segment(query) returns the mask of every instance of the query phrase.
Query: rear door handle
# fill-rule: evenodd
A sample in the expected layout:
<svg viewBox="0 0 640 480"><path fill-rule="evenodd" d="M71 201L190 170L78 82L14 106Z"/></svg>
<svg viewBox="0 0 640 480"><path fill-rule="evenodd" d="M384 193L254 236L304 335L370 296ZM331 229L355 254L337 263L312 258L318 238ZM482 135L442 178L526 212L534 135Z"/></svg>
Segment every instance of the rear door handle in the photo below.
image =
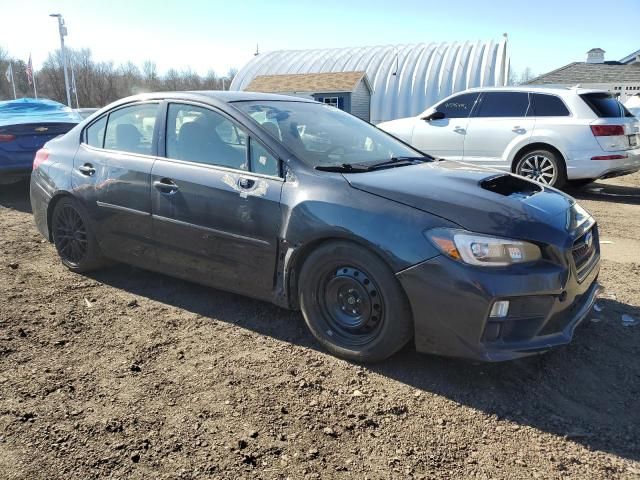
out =
<svg viewBox="0 0 640 480"><path fill-rule="evenodd" d="M526 129L519 126L514 126L512 129L513 132L520 133L525 133L526 131Z"/></svg>
<svg viewBox="0 0 640 480"><path fill-rule="evenodd" d="M154 187L162 194L172 194L176 193L179 189L178 185L175 184L172 180L167 178L160 179L162 180L152 182Z"/></svg>
<svg viewBox="0 0 640 480"><path fill-rule="evenodd" d="M466 129L458 126L454 128L454 132L463 134L466 133Z"/></svg>
<svg viewBox="0 0 640 480"><path fill-rule="evenodd" d="M92 164L88 163L85 163L85 164L79 167L78 168L78 169L83 175L90 176L94 175L96 171Z"/></svg>

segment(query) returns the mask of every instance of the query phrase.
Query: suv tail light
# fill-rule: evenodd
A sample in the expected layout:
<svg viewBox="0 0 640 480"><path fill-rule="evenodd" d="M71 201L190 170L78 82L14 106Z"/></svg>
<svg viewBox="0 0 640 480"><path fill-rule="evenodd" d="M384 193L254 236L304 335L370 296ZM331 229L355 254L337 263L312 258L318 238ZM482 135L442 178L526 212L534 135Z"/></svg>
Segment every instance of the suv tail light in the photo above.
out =
<svg viewBox="0 0 640 480"><path fill-rule="evenodd" d="M47 149L43 148L39 150L38 150L35 156L33 163L33 170L34 170L38 169L41 164L47 160L49 156L49 152Z"/></svg>
<svg viewBox="0 0 640 480"><path fill-rule="evenodd" d="M622 125L591 125L590 127L594 136L598 137L601 136L621 136L625 135L624 128Z"/></svg>
<svg viewBox="0 0 640 480"><path fill-rule="evenodd" d="M14 140L15 140L16 136L12 134L0 134L0 142L10 142Z"/></svg>

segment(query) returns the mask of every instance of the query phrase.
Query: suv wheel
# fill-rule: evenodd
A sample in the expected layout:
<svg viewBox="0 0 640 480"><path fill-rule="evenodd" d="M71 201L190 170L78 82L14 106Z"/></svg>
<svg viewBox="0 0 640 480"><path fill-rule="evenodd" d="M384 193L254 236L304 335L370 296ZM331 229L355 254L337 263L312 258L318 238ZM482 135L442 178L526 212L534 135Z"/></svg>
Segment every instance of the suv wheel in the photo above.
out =
<svg viewBox="0 0 640 480"><path fill-rule="evenodd" d="M528 152L521 156L516 165L515 171L517 174L556 188L562 188L566 182L566 174L564 162L557 154L548 150L541 149Z"/></svg>
<svg viewBox="0 0 640 480"><path fill-rule="evenodd" d="M348 242L337 241L322 245L309 256L301 269L298 287L301 309L307 326L322 346L335 355L348 360L363 362L382 361L399 350L412 338L413 328L411 312L407 299L398 281L385 263L370 251Z"/></svg>

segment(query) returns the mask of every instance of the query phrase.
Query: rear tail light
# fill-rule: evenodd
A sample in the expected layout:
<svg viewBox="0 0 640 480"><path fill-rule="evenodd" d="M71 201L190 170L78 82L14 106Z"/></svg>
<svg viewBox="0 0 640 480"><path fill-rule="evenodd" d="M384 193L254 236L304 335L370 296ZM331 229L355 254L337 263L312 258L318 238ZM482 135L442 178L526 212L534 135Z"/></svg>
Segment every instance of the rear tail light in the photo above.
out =
<svg viewBox="0 0 640 480"><path fill-rule="evenodd" d="M598 137L599 136L620 136L625 135L624 131L624 127L621 125L591 125L590 127L594 136Z"/></svg>
<svg viewBox="0 0 640 480"><path fill-rule="evenodd" d="M0 142L10 142L14 140L15 140L16 136L12 134L0 134Z"/></svg>
<svg viewBox="0 0 640 480"><path fill-rule="evenodd" d="M34 170L38 169L41 164L47 160L49 156L49 152L47 149L43 148L39 150L38 150L35 156L33 163L33 170Z"/></svg>
<svg viewBox="0 0 640 480"><path fill-rule="evenodd" d="M593 160L614 160L625 159L629 157L625 155L605 155L603 156L595 156L590 159Z"/></svg>

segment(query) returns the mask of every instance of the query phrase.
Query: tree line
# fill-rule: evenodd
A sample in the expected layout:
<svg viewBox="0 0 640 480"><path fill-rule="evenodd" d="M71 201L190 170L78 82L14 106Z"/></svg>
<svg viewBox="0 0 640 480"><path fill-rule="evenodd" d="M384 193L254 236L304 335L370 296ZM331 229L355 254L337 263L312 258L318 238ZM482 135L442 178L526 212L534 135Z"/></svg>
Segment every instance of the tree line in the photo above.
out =
<svg viewBox="0 0 640 480"><path fill-rule="evenodd" d="M108 62L93 60L90 48L75 49L66 48L68 67L73 69L76 91L71 92L72 106L76 108L76 94L80 107L101 107L120 98L143 92L169 90L173 91L188 90L216 90L227 89L237 70L232 68L224 77L219 76L212 70L203 76L189 69L180 71L170 68L163 76L159 73L156 64L151 61L145 61L141 68L131 62L118 65ZM36 79L38 98L48 98L66 104L66 98L63 65L60 49L50 53L40 69L34 72ZM33 86L28 84L26 70L27 66L24 60L12 58L7 51L0 46L0 100L13 99L12 85L4 78L10 61L12 65L17 97L34 97ZM71 89L71 72L69 68L69 81Z"/></svg>

